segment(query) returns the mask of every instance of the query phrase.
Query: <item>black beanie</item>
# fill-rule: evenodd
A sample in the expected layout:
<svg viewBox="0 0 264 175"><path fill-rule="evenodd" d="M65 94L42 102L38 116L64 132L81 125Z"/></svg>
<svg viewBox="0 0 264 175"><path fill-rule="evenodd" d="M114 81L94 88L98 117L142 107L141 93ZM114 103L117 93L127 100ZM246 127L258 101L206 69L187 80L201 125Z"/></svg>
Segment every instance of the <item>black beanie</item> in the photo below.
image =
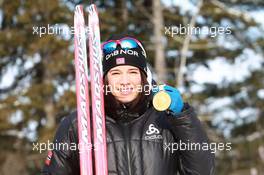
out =
<svg viewBox="0 0 264 175"><path fill-rule="evenodd" d="M103 59L102 63L103 67L103 75L105 76L110 69L117 66L124 65L129 65L134 66L140 69L146 76L147 78L147 72L146 55L145 51L140 47L132 49L123 49L119 46L118 45L117 49L112 52L108 54L103 53ZM106 41L106 42L110 40L119 40L123 38L128 37L133 38L133 37L125 35L115 35L111 37ZM142 43L140 42L142 46L143 47Z"/></svg>

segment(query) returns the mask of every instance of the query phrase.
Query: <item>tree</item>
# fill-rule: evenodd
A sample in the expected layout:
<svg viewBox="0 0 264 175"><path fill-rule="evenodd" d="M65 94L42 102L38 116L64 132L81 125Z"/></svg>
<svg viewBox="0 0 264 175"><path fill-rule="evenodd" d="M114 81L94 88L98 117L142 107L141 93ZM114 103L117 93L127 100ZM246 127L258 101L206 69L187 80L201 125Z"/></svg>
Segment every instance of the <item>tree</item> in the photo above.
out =
<svg viewBox="0 0 264 175"><path fill-rule="evenodd" d="M1 134L0 139L2 149L4 147L7 152L12 152L15 154L9 156L8 154L1 159L13 161L19 160L32 152L30 141L35 141L39 135L39 141L44 140L52 136L49 131L54 131L55 127L56 115L60 111L68 112L75 104L73 91L69 89L62 89L66 86L72 86L73 78L72 52L69 51L70 42L64 39L64 36L60 34L55 34L55 27L63 29L61 25L68 25L72 23L72 15L69 10L62 4L57 1L21 1L17 0L13 1L2 1L1 10L2 14L0 38L1 43L6 43L0 46L0 61L2 86L0 89L1 100L0 105ZM14 80L6 78L6 72L11 72L11 77L13 76ZM6 164L2 164L4 170L9 166ZM21 166L25 169L30 167L30 163L26 166ZM25 172L26 170L17 169L20 172ZM19 174L14 169L13 174ZM40 32L46 33L42 36ZM30 127L34 127L32 132ZM63 95L60 91L64 91Z"/></svg>

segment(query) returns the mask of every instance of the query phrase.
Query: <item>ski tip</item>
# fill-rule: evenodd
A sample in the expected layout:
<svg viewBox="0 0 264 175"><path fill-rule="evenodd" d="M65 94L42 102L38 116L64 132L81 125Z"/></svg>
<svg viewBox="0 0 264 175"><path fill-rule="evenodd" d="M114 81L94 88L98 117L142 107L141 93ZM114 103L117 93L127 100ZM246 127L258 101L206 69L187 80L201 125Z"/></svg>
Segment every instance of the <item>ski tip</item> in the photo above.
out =
<svg viewBox="0 0 264 175"><path fill-rule="evenodd" d="M83 9L83 5L79 4L75 6L75 10L78 11L82 11Z"/></svg>
<svg viewBox="0 0 264 175"><path fill-rule="evenodd" d="M97 12L97 9L95 4L91 4L88 8L88 12L91 13Z"/></svg>
<svg viewBox="0 0 264 175"><path fill-rule="evenodd" d="M77 16L75 17L79 16L83 16L83 5L76 5L75 8L74 16Z"/></svg>

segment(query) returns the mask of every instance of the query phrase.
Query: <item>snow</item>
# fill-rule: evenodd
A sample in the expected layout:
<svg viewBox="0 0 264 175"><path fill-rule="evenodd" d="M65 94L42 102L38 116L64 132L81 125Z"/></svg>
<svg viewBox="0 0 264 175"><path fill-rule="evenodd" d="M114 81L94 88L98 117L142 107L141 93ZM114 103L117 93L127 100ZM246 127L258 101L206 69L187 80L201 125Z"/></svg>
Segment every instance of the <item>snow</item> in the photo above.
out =
<svg viewBox="0 0 264 175"><path fill-rule="evenodd" d="M11 65L13 66L9 66L5 72L5 73L1 79L0 82L0 88L3 89L8 87L12 85L15 79L15 76L19 75L18 74L18 70L16 65Z"/></svg>
<svg viewBox="0 0 264 175"><path fill-rule="evenodd" d="M251 71L256 70L261 68L261 64L263 63L263 59L260 54L255 53L255 52L250 49L245 49L241 55L237 58L236 59L234 64L229 63L226 61L227 59L222 57L218 57L212 61L208 61L209 69L204 66L198 66L194 72L193 71L192 79L199 84L209 83L220 84L225 81L230 83L231 82L241 82L251 74Z"/></svg>
<svg viewBox="0 0 264 175"><path fill-rule="evenodd" d="M193 93L201 92L204 88L204 83L212 83L220 86L224 86L228 83L233 82L241 82L245 80L245 78L249 77L253 70L262 69L261 64L264 64L263 56L250 49L245 48L242 54L237 57L234 63L227 62L227 58L221 57L217 57L212 60L207 62L209 69L203 65L195 67L192 73L187 77L192 77L192 80L197 83L190 88ZM235 120L239 117L244 118L248 118L248 121L254 120L258 113L257 109L247 108L236 112L228 107L228 106L232 104L232 99L229 97L224 97L220 99L210 98L205 102L208 106L208 110L212 111L216 110L220 110L218 114L214 118L214 122L219 124L227 129L223 131L227 135L230 131L229 126L224 126L223 119ZM261 25L260 29L255 27L250 27L246 35L253 40L259 37L263 36L264 24L263 15L264 17L264 10L259 10L246 13L252 18ZM181 16L190 13L192 14L197 12L197 6L188 0L187 1L177 0L161 0L166 7L175 6L179 8ZM0 82L0 88L5 88L10 86L14 81L19 72L18 71L17 65L9 65ZM237 49L240 43L239 43L224 35L219 35L218 37L217 44L229 49ZM27 129L23 132L15 133L20 135L20 136L28 134L25 132L31 131L28 135L29 139L33 140L36 136L34 132L37 126L37 122L33 120L28 123ZM69 26L62 24L58 24L53 27L61 28L64 32L59 34L63 39L67 40L71 38L71 29ZM38 54L27 60L24 66L25 70L30 68L41 59ZM10 116L9 120L13 125L23 120L23 117L21 111L19 111ZM66 83L61 86L57 86L58 95L62 95L66 89L70 89L75 92L75 86ZM167 56L171 57L175 57L179 55L179 52L174 50L167 53ZM257 94L260 99L264 99L264 89L258 89ZM202 28L201 37L205 39L207 32L206 27ZM205 20L202 16L198 16L197 23L203 24ZM229 21L223 20L220 25L226 27L230 25ZM27 99L21 98L15 103L28 103ZM0 29L2 26L3 14L0 9ZM244 90L237 97L243 98L246 95ZM241 124L242 120L237 120L237 125ZM46 122L44 118L41 121L42 124ZM73 51L73 44L69 50Z"/></svg>
<svg viewBox="0 0 264 175"><path fill-rule="evenodd" d="M250 16L258 23L260 24L262 29L264 29L264 22L263 18L264 14L264 10L263 9L261 10L253 11L249 12Z"/></svg>
<svg viewBox="0 0 264 175"><path fill-rule="evenodd" d="M257 92L257 94L260 99L264 99L264 89L259 89Z"/></svg>

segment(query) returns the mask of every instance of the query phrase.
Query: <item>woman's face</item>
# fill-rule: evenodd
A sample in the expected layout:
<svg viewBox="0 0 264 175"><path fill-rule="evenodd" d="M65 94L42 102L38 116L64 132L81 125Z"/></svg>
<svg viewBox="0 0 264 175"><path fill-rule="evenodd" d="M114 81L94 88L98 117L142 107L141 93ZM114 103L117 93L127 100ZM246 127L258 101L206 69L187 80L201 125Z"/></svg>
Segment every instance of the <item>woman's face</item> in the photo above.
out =
<svg viewBox="0 0 264 175"><path fill-rule="evenodd" d="M125 65L121 65L123 66L118 66L113 68L109 70L106 76L107 76L108 80L108 85L111 92L114 97L118 100L123 103L127 103L132 101L136 98L139 93L139 90L141 86L141 76L139 68L133 66Z"/></svg>

